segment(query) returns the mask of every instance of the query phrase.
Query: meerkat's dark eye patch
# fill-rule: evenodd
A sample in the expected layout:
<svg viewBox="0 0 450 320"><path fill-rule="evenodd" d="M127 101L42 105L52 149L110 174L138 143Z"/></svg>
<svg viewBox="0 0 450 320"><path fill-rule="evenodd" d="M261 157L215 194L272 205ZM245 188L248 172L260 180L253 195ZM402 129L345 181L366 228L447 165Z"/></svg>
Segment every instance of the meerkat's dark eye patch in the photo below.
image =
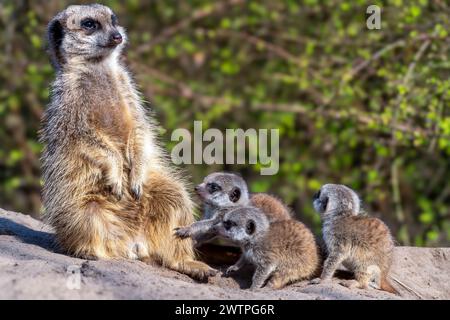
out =
<svg viewBox="0 0 450 320"><path fill-rule="evenodd" d="M238 201L240 199L241 195L241 190L239 188L235 187L234 187L230 193L229 195L230 201L234 202L234 203Z"/></svg>
<svg viewBox="0 0 450 320"><path fill-rule="evenodd" d="M255 222L253 220L249 220L248 222L247 220L246 227L246 232L248 235L252 235L255 231L256 227Z"/></svg>
<svg viewBox="0 0 450 320"><path fill-rule="evenodd" d="M321 200L322 211L325 211L327 207L328 199L328 197L325 197L325 198Z"/></svg>
<svg viewBox="0 0 450 320"><path fill-rule="evenodd" d="M225 220L223 223L224 227L226 230L230 230L233 227L237 226L237 223L235 221L229 220Z"/></svg>
<svg viewBox="0 0 450 320"><path fill-rule="evenodd" d="M209 183L206 185L207 191L211 194L212 194L221 190L221 187L216 183Z"/></svg>
<svg viewBox="0 0 450 320"><path fill-rule="evenodd" d="M92 32L99 29L101 27L99 22L91 18L86 18L81 21L80 26L84 29L88 31Z"/></svg>
<svg viewBox="0 0 450 320"><path fill-rule="evenodd" d="M314 200L319 199L321 194L321 190L318 190L313 196L313 198Z"/></svg>
<svg viewBox="0 0 450 320"><path fill-rule="evenodd" d="M116 15L114 14L112 14L111 17L111 22L113 26L116 26L118 23L118 19Z"/></svg>

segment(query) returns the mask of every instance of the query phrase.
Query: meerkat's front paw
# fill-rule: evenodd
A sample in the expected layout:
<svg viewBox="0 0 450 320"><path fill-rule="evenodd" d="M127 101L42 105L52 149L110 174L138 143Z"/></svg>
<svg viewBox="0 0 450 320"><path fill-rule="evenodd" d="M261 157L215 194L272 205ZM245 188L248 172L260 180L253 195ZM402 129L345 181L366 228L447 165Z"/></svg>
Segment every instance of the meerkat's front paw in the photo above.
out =
<svg viewBox="0 0 450 320"><path fill-rule="evenodd" d="M130 191L135 200L139 200L141 198L143 191L143 186L144 176L143 172L139 172L138 168L134 167L131 171L130 174Z"/></svg>
<svg viewBox="0 0 450 320"><path fill-rule="evenodd" d="M239 270L239 267L235 265L231 265L233 266L228 267L226 271L225 270L225 275L228 276L229 276L233 273Z"/></svg>
<svg viewBox="0 0 450 320"><path fill-rule="evenodd" d="M175 233L175 237L176 236L182 239L189 238L191 235L191 231L190 227L178 227L174 229Z"/></svg>
<svg viewBox="0 0 450 320"><path fill-rule="evenodd" d="M142 194L142 188L143 190L142 184L137 184L133 185L132 183L131 190L131 194L135 200L139 200L141 198Z"/></svg>
<svg viewBox="0 0 450 320"><path fill-rule="evenodd" d="M121 200L123 196L123 190L121 181L117 182L108 184L109 191L117 200Z"/></svg>

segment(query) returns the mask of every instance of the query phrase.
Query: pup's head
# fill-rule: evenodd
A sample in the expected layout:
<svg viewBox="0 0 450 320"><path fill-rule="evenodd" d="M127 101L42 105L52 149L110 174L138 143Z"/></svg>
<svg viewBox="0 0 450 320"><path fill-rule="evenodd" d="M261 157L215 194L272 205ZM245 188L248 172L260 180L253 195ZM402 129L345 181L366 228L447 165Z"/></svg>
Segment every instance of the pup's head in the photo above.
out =
<svg viewBox="0 0 450 320"><path fill-rule="evenodd" d="M126 41L126 37L125 30L119 26L117 18L110 8L97 4L90 5L73 5L58 14L52 19L48 25L47 34L49 50L50 55L55 68L60 69L69 60L74 57L87 61L99 61L109 56L113 53L119 54Z"/></svg>
<svg viewBox="0 0 450 320"><path fill-rule="evenodd" d="M326 217L347 214L357 215L360 211L360 200L357 194L351 189L344 185L334 184L325 184L320 189L313 197L313 205L316 211L322 215L320 216Z"/></svg>
<svg viewBox="0 0 450 320"><path fill-rule="evenodd" d="M254 207L238 207L240 208L235 208L226 213L221 221L213 227L215 233L221 237L241 245L249 243L259 235L265 232L269 226L269 222L266 216L262 212L262 211Z"/></svg>
<svg viewBox="0 0 450 320"><path fill-rule="evenodd" d="M249 196L246 183L243 178L235 174L220 172L210 174L206 177L203 182L195 187L195 190L203 202L210 204L217 207L230 207L247 205L249 201Z"/></svg>

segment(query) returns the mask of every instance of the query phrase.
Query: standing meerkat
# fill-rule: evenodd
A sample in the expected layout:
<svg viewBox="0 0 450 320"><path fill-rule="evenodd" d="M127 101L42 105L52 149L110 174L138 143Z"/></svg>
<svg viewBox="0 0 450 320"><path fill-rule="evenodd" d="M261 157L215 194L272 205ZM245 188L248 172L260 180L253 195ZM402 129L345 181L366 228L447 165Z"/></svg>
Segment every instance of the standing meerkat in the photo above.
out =
<svg viewBox="0 0 450 320"><path fill-rule="evenodd" d="M270 288L279 289L292 282L313 277L317 272L320 262L319 252L313 235L309 229L302 223L293 219L270 222L266 216L257 207L240 207L227 212L220 223L216 224L214 228L217 234L238 244L244 252L236 264L228 268L227 273L237 271L248 261L256 267L253 277L251 288L255 289L263 287L267 280Z"/></svg>
<svg viewBox="0 0 450 320"><path fill-rule="evenodd" d="M202 278L214 272L205 264L195 260L191 241L173 238L172 228L193 222L193 205L180 174L170 168L164 152L158 145L156 137L156 128L146 113L131 77L119 60L123 48L127 40L125 30L118 25L117 18L109 7L95 4L70 6L55 16L48 26L49 53L56 71L56 78L53 84L51 101L44 114L41 138L45 148L42 153L44 218L55 228L57 241L64 250L77 257L97 259L103 259L119 257L146 260L154 260L167 267L197 278Z"/></svg>
<svg viewBox="0 0 450 320"><path fill-rule="evenodd" d="M388 273L392 262L394 243L388 228L380 219L358 215L360 207L360 199L353 190L343 185L326 184L315 194L313 204L315 209L321 216L323 224L323 236L328 254L320 279L315 279L312 283L318 283L326 281L330 281L337 267L342 263L348 269L353 272L360 288L367 289L371 280L375 281L378 288L393 293L397 293L387 280Z"/></svg>
<svg viewBox="0 0 450 320"><path fill-rule="evenodd" d="M206 176L203 182L195 187L195 190L203 202L203 214L202 219L187 227L180 227L176 229L176 235L182 238L189 237L195 239L197 243L203 242L211 239L215 235L212 231L212 226L221 220L224 214L231 209L244 206L253 206L261 209L262 213L266 215L270 223L277 221L292 219L290 211L281 201L274 197L265 193L249 194L247 185L243 178L236 174L223 172L217 172Z"/></svg>

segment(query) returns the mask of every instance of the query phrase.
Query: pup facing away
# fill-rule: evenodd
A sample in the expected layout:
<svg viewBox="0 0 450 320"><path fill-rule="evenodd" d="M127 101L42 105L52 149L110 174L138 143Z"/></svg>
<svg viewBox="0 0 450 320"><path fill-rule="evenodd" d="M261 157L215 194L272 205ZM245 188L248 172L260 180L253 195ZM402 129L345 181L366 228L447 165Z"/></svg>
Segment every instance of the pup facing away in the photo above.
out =
<svg viewBox="0 0 450 320"><path fill-rule="evenodd" d="M156 142L156 128L147 115L129 74L118 59L126 42L126 33L109 7L95 4L70 6L56 16L48 25L49 51L57 74L53 84L51 102L44 114L41 141L45 144L42 158L44 186L43 193L46 220L55 228L57 240L62 249L75 256L86 258L114 258L119 257L146 260L154 260L165 266L198 278L208 276L212 271L206 264L195 261L191 239L183 240L174 238L172 231L176 226L193 223L193 205L180 175L170 168L163 152Z"/></svg>
<svg viewBox="0 0 450 320"><path fill-rule="evenodd" d="M377 288L393 293L397 292L386 279L392 262L394 243L388 228L382 221L376 218L358 215L361 201L354 191L344 185L326 184L315 194L313 204L315 209L321 216L323 224L323 236L328 254L320 279L315 279L312 283L318 283L326 281L330 281L337 267L342 263L348 270L353 272L359 288L367 289L371 281L375 282Z"/></svg>
<svg viewBox="0 0 450 320"><path fill-rule="evenodd" d="M251 290L263 287L266 282L269 287L279 289L292 282L313 277L317 272L320 262L318 249L313 235L309 229L300 222L292 219L288 220L276 221L270 223L266 215L262 214L260 209L253 207L241 207L226 212L221 222L212 227L218 235L234 242L240 246L243 253L235 265L228 268L227 273L238 271L247 261L255 266L255 272L252 279Z"/></svg>
<svg viewBox="0 0 450 320"><path fill-rule="evenodd" d="M270 195L264 193L250 194L246 183L242 177L232 173L216 172L207 176L202 183L195 187L195 190L203 202L203 213L202 220L196 222L190 226L177 228L176 235L182 238L190 237L198 243L208 241L216 236L212 230L212 226L220 221L226 212L237 207L248 206L253 206L259 208L266 216L270 222L285 220L292 218L290 211L281 201Z"/></svg>

